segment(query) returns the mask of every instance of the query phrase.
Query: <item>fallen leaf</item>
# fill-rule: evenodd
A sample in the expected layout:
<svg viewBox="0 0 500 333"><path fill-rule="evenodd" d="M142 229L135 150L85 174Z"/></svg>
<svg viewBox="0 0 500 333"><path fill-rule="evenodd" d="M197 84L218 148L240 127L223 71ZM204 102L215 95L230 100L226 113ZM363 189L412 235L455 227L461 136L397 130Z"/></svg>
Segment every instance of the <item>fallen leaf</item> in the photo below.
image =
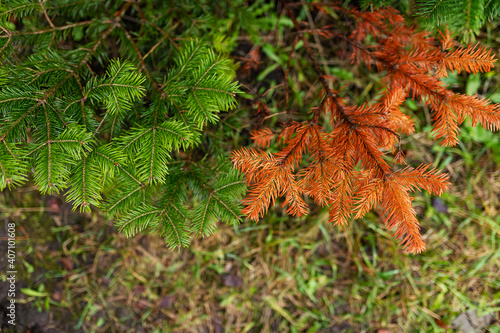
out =
<svg viewBox="0 0 500 333"><path fill-rule="evenodd" d="M57 302L60 302L62 299L62 293L59 291L57 290L52 293L52 299Z"/></svg>
<svg viewBox="0 0 500 333"><path fill-rule="evenodd" d="M448 206L439 198L434 198L432 202L432 204L434 208L437 212L444 213L448 213Z"/></svg>
<svg viewBox="0 0 500 333"><path fill-rule="evenodd" d="M243 285L243 281L242 278L236 275L232 274L224 274L222 277L224 285L228 287L240 287Z"/></svg>
<svg viewBox="0 0 500 333"><path fill-rule="evenodd" d="M62 257L61 260L62 264L65 269L69 271L73 270L74 265L70 258L64 257Z"/></svg>
<svg viewBox="0 0 500 333"><path fill-rule="evenodd" d="M171 308L174 304L175 300L175 296L173 295L166 295L162 297L159 305L160 305L161 308Z"/></svg>

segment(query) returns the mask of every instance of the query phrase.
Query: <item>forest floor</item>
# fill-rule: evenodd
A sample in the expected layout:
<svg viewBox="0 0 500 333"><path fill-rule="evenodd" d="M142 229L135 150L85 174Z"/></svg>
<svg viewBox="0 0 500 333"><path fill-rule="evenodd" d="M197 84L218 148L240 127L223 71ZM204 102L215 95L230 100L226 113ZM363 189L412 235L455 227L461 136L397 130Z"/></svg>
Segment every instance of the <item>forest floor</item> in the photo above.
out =
<svg viewBox="0 0 500 333"><path fill-rule="evenodd" d="M275 208L258 224L245 220L237 227L222 226L212 237L195 240L190 248L170 252L157 234L142 234L130 239L119 233L111 222L98 212L78 214L58 196L40 196L32 186L0 194L1 221L17 223L16 259L18 304L16 332L341 332L447 332L459 325L458 316L479 326L478 332L500 332L500 170L498 134L464 126L461 146L445 149L435 145L426 131L413 136L405 142L408 158L434 164L450 174L453 187L439 199L418 192L414 202L428 249L420 255L405 255L375 212L363 219L352 221L345 227L336 227L328 223L328 212L316 208L309 217L299 219L283 216L280 208ZM7 332L5 300L0 297L0 328ZM6 236L2 227L0 245L6 247ZM6 267L6 257L1 255L0 267Z"/></svg>

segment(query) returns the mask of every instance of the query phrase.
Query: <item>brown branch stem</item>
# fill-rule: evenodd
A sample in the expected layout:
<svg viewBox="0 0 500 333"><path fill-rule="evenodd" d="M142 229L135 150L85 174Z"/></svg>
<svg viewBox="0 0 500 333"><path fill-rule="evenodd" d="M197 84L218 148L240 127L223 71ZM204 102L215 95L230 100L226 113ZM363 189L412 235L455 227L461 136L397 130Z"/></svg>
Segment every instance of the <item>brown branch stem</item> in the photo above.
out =
<svg viewBox="0 0 500 333"><path fill-rule="evenodd" d="M308 56L311 61L321 83L328 97L330 97L332 101L335 105L337 109L341 114L344 119L348 122L351 123L348 116L345 113L342 106L339 102L336 95L332 92L319 65L314 56L314 54L307 39L305 34L299 33L302 39ZM303 31L298 21L290 7L287 8L288 15L293 22L295 29L299 32Z"/></svg>

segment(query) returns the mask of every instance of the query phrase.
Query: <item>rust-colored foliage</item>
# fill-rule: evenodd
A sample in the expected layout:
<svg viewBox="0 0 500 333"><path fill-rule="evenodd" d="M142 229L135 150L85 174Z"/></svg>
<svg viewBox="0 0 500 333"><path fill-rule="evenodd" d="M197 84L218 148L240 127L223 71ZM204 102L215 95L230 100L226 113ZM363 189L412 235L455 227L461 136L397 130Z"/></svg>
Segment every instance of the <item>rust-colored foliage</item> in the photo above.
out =
<svg viewBox="0 0 500 333"><path fill-rule="evenodd" d="M257 221L279 197L284 196L287 215L302 216L309 211L303 196L310 196L319 206L329 206L330 221L338 225L346 224L350 218L360 218L377 205L381 207L386 226L395 229L394 235L407 252L418 253L425 249L410 192L424 189L434 195L440 195L449 187L448 176L429 165L399 168L390 163L390 155L395 163L405 163L400 144L400 134L409 135L414 131L413 119L400 111L399 107L409 95L432 109L435 137L442 138L441 145L455 145L458 141L459 125L469 116L475 126L478 122L488 129L497 129L500 124L500 107L480 97L457 94L447 88L439 78L447 75L447 71L485 72L493 68L494 57L489 50L479 46L456 47L448 32L437 41L426 32L406 25L403 17L391 8L370 12L362 12L334 7L355 19L357 26L348 37L339 35L327 27L317 29L319 35L328 38L335 36L342 38L352 47L351 59L354 64L364 64L377 70L386 72L384 97L375 103L349 107L328 84L315 59L302 28L289 8L288 14L300 34L312 63L323 86L321 103L312 110L310 119L302 122L288 122L278 134L266 127L252 133L253 142L267 148L272 140L277 139L280 149L276 154L256 148L242 148L231 153L234 166L245 173L250 189L242 213ZM333 129L328 133L319 123L323 115L328 115Z"/></svg>

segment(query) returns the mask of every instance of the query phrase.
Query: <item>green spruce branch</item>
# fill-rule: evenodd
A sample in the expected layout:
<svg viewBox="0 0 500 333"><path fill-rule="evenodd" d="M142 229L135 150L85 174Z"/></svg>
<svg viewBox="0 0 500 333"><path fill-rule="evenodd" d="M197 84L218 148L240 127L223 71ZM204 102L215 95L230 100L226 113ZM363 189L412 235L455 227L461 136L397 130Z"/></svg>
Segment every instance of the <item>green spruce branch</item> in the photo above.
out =
<svg viewBox="0 0 500 333"><path fill-rule="evenodd" d="M204 130L219 123L221 113L235 108L239 84L234 81L234 65L227 57L216 53L207 41L181 36L177 40L175 28L184 25L187 16L180 15L176 24L171 28L170 21L133 1L100 2L59 0L42 2L15 0L2 2L0 10L0 54L3 58L0 73L0 190L19 186L31 178L43 194L62 193L75 209L88 212L92 207L104 210L114 219L119 230L130 236L147 229L161 234L170 248L188 246L193 235L207 236L215 231L218 221L233 224L239 221L241 208L238 203L246 188L240 174L232 169L228 159L217 160L205 151ZM167 7L162 7L163 15L172 18L180 14ZM140 26L139 33L134 26L138 21ZM197 27L208 31L211 26Z"/></svg>

